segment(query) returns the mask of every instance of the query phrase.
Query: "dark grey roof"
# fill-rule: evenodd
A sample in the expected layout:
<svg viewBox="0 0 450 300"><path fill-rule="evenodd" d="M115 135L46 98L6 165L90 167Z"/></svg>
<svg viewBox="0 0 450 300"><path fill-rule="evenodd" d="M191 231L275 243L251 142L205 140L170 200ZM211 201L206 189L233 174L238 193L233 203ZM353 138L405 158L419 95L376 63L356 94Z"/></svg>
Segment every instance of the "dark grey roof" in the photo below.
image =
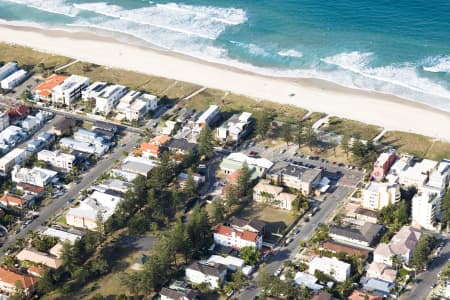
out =
<svg viewBox="0 0 450 300"><path fill-rule="evenodd" d="M378 218L379 214L378 212L363 208L360 207L355 210L355 214L363 215L366 216L376 218Z"/></svg>
<svg viewBox="0 0 450 300"><path fill-rule="evenodd" d="M114 138L115 134L114 132L108 131L101 128L96 128L92 131L95 133L104 137L110 141Z"/></svg>
<svg viewBox="0 0 450 300"><path fill-rule="evenodd" d="M185 139L171 139L168 143L167 147L170 149L180 149L186 151L191 151L196 150L196 149L198 145L194 143L191 143Z"/></svg>
<svg viewBox="0 0 450 300"><path fill-rule="evenodd" d="M383 226L378 224L374 224L366 222L362 227L358 228L347 226L349 227L332 226L330 230L330 235L334 235L341 236L365 242L372 244L377 237Z"/></svg>
<svg viewBox="0 0 450 300"><path fill-rule="evenodd" d="M232 216L229 220L230 225L238 227L242 227L246 226L249 222L247 219L241 218L234 216Z"/></svg>
<svg viewBox="0 0 450 300"><path fill-rule="evenodd" d="M182 290L176 290L168 288L163 287L160 293L161 296L164 296L170 299L175 300L182 300L188 298L186 299L192 300L197 298L198 297L198 293L194 290L190 289Z"/></svg>
<svg viewBox="0 0 450 300"><path fill-rule="evenodd" d="M215 265L209 264L203 264L199 262L195 262L188 266L189 269L192 269L200 272L207 275L211 276L220 277L220 276L223 272L227 270L227 267L221 264L213 264Z"/></svg>
<svg viewBox="0 0 450 300"><path fill-rule="evenodd" d="M117 126L113 124L105 122L95 121L93 125L94 129L97 128L101 129L106 131L113 132L117 131Z"/></svg>
<svg viewBox="0 0 450 300"><path fill-rule="evenodd" d="M248 223L248 227L249 226L259 231L259 232L263 231L267 223L261 220L257 219L253 219Z"/></svg>
<svg viewBox="0 0 450 300"><path fill-rule="evenodd" d="M242 228L246 226L249 226L253 228L258 232L262 232L267 224L267 223L261 220L255 218L251 220L246 219L233 216L228 221L231 226Z"/></svg>
<svg viewBox="0 0 450 300"><path fill-rule="evenodd" d="M315 180L318 175L322 172L320 169L312 169L308 167L299 165L292 164L288 162L282 161L278 161L280 162L275 163L271 169L269 174L274 174L294 177L299 178L304 181L309 182Z"/></svg>
<svg viewBox="0 0 450 300"><path fill-rule="evenodd" d="M55 129L63 131L72 127L76 125L75 119L71 118L62 118L64 119L57 120L53 125L53 126Z"/></svg>

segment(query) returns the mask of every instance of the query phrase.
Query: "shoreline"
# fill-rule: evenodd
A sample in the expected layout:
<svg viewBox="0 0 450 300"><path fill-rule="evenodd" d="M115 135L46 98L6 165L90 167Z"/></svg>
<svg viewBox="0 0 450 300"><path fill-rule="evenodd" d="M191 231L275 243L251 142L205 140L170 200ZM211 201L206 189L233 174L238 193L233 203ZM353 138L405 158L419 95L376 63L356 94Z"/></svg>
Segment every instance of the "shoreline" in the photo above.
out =
<svg viewBox="0 0 450 300"><path fill-rule="evenodd" d="M39 51L65 56L96 64L193 83L202 86L228 91L258 99L293 105L312 111L316 111L380 126L388 130L397 130L419 134L450 141L450 113L427 105L387 94L348 88L320 79L273 77L254 73L234 67L205 61L178 53L123 43L114 38L89 32L67 31L59 29L44 29L0 23L0 41L29 47Z"/></svg>

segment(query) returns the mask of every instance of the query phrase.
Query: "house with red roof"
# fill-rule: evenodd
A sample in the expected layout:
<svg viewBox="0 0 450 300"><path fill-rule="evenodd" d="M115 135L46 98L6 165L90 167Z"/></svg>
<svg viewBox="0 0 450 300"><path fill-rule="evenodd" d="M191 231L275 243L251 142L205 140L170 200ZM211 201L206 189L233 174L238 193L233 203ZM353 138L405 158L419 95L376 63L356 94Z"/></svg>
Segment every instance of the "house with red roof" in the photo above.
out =
<svg viewBox="0 0 450 300"><path fill-rule="evenodd" d="M2 205L4 207L22 207L26 205L27 201L17 196L15 196L11 194L5 193L0 198L0 205Z"/></svg>
<svg viewBox="0 0 450 300"><path fill-rule="evenodd" d="M5 268L0 268L0 294L13 295L16 291L16 286L19 281L24 290L25 294L30 295L34 290L34 288L38 280L36 277L26 274L20 274Z"/></svg>
<svg viewBox="0 0 450 300"><path fill-rule="evenodd" d="M142 143L140 147L134 151L135 156L136 155L141 155L145 157L159 157L167 144L171 139L169 136L165 135L161 135L154 138L148 143Z"/></svg>
<svg viewBox="0 0 450 300"><path fill-rule="evenodd" d="M261 250L262 244L263 239L261 234L254 232L246 230L242 230L224 225L219 225L215 230L213 235L214 237L214 242L217 244L228 247L238 250L246 246L251 246Z"/></svg>
<svg viewBox="0 0 450 300"><path fill-rule="evenodd" d="M28 115L29 111L29 107L25 105L18 105L16 106L11 108L6 111L6 113L9 117L10 118L10 122L12 122L19 119L23 119Z"/></svg>
<svg viewBox="0 0 450 300"><path fill-rule="evenodd" d="M48 77L45 81L35 87L35 100L38 101L50 102L52 99L52 89L64 82L68 77L66 76L61 75L57 74L52 74L52 75Z"/></svg>

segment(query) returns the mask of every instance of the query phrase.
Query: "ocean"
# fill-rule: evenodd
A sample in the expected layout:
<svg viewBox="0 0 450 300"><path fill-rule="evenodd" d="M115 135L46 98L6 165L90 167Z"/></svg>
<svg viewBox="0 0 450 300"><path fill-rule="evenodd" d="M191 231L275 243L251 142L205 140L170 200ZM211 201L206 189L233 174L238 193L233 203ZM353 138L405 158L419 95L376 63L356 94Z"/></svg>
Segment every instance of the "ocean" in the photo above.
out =
<svg viewBox="0 0 450 300"><path fill-rule="evenodd" d="M423 0L291 0L279 1L257 0L187 0L182 2L166 1L119 0L98 1L80 0L0 0L0 21L23 25L76 31L85 30L114 36L125 42L138 42L142 45L161 48L213 62L225 64L261 74L282 77L323 79L347 87L395 95L450 112L450 0L427 1Z"/></svg>

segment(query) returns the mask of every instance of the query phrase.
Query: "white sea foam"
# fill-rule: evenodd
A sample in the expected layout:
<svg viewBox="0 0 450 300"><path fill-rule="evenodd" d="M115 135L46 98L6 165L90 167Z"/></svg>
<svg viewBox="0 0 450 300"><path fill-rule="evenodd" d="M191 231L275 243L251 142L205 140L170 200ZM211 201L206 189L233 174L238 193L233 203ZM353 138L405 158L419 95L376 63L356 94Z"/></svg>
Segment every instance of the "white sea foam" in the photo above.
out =
<svg viewBox="0 0 450 300"><path fill-rule="evenodd" d="M328 64L337 66L344 70L350 71L361 77L352 76L353 85L359 88L371 89L383 92L391 93L399 95L404 92L411 94L411 90L422 94L432 95L441 98L450 98L450 91L442 85L427 78L420 76L415 65L409 64L401 64L378 67L370 67L372 53L351 52L349 53L341 53L334 56L322 59L322 61Z"/></svg>
<svg viewBox="0 0 450 300"><path fill-rule="evenodd" d="M44 0L46 1L38 0L6 0L6 1L27 6L40 10L52 13L57 14L65 15L71 17L75 17L80 11L72 5L63 0Z"/></svg>
<svg viewBox="0 0 450 300"><path fill-rule="evenodd" d="M302 53L298 51L293 49L288 49L290 50L283 50L278 52L278 55L285 57L290 57L299 58L303 57L303 55Z"/></svg>
<svg viewBox="0 0 450 300"><path fill-rule="evenodd" d="M429 58L425 64L426 66L423 67L424 70L428 72L438 73L439 72L450 73L450 56L441 56L437 57L433 57Z"/></svg>
<svg viewBox="0 0 450 300"><path fill-rule="evenodd" d="M320 60L328 64L337 66L343 69L346 69L356 73L360 73L360 70L365 67L369 64L371 59L372 53L368 52L362 52L355 51L351 52L346 52L337 54L333 56L327 57Z"/></svg>
<svg viewBox="0 0 450 300"><path fill-rule="evenodd" d="M75 6L79 9L93 12L110 17L125 20L132 22L193 36L214 40L229 26L239 24L246 21L245 11L233 8L217 8L200 6L196 7L187 5L180 5L173 3L155 5L136 9L128 10L116 5L113 5L102 2L93 3L77 4Z"/></svg>

